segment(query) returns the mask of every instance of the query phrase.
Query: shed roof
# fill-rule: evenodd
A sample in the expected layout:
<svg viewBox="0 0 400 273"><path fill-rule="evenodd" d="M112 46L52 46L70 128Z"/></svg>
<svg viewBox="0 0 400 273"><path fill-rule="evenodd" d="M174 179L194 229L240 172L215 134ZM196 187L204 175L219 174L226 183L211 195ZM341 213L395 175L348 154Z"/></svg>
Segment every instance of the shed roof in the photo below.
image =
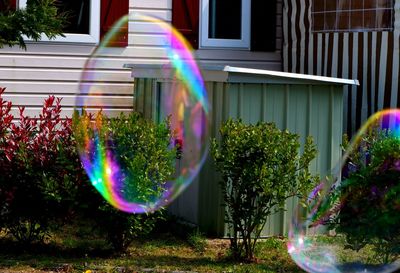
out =
<svg viewBox="0 0 400 273"><path fill-rule="evenodd" d="M242 83L285 83L308 84L322 84L345 85L359 85L359 81L355 79L346 79L330 77L301 74L267 70L246 68L227 66L201 66L203 76L205 81L230 82L235 83L241 82ZM132 77L143 78L157 78L166 79L171 78L171 65L151 64L125 64L124 67L132 69Z"/></svg>

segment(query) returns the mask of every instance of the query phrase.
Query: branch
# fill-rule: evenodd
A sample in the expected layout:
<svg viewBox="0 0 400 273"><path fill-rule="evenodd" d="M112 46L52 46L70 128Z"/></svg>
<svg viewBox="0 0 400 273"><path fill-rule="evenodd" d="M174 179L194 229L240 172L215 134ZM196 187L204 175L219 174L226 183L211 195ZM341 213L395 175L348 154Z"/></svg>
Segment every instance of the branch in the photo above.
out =
<svg viewBox="0 0 400 273"><path fill-rule="evenodd" d="M67 23L67 13L60 13L55 5L55 0L28 0L26 9L21 9L14 11L10 11L10 10L0 14L0 31L1 35L0 40L0 48L4 47L4 45L8 45L10 47L17 45L26 50L26 45L23 37L37 41L41 39L41 34L45 34L49 39L53 39L57 36L63 36L63 28Z"/></svg>

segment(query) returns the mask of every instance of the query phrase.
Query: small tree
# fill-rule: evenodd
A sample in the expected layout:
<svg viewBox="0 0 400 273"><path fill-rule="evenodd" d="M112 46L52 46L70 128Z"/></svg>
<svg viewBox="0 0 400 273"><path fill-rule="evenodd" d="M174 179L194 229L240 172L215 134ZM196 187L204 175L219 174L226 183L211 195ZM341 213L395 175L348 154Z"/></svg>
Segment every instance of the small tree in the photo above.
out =
<svg viewBox="0 0 400 273"><path fill-rule="evenodd" d="M67 22L66 18L66 14L58 12L56 5L56 0L28 0L27 3L26 9L20 9L14 10L10 8L9 1L5 0L0 0L0 49L5 45L10 46L17 45L26 50L26 45L24 41L24 36L35 41L41 40L41 34L45 34L49 39L53 39L57 36L63 36L63 28Z"/></svg>
<svg viewBox="0 0 400 273"><path fill-rule="evenodd" d="M309 165L316 155L316 149L310 136L306 139L303 155L299 155L300 144L298 135L279 130L273 123L258 123L254 125L246 125L239 121L228 120L220 129L221 141L220 145L215 138L212 142L212 152L216 165L217 170L222 174L221 187L223 192L226 208L225 222L229 225L232 256L237 259L253 260L256 243L265 224L268 216L284 209L285 200L291 197L304 197L318 180L318 176L312 176L309 171Z"/></svg>

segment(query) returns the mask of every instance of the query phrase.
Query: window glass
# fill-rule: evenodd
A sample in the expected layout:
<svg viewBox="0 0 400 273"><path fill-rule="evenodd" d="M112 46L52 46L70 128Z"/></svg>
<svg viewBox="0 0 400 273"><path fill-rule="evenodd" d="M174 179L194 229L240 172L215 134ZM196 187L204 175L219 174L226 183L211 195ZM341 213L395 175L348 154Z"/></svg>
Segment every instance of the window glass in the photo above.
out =
<svg viewBox="0 0 400 273"><path fill-rule="evenodd" d="M313 31L318 32L330 32L334 31L338 32L343 31L392 31L394 26L394 0L314 0L312 9L313 25Z"/></svg>
<svg viewBox="0 0 400 273"><path fill-rule="evenodd" d="M65 37L58 36L54 39L50 40L44 35L42 35L41 41L46 42L63 42L86 43L98 43L100 36L100 2L104 2L97 0L57 0L55 2L60 12L66 12L69 23L65 25L64 31ZM18 0L18 4L19 8L25 8L26 6L27 0Z"/></svg>
<svg viewBox="0 0 400 273"><path fill-rule="evenodd" d="M247 0L201 0L201 47L228 48L236 48L246 50L250 49L250 34L251 30L250 26L251 20L251 1Z"/></svg>
<svg viewBox="0 0 400 273"><path fill-rule="evenodd" d="M68 33L89 34L90 18L90 0L58 0L57 3L60 12L66 12L69 23L65 27L63 32Z"/></svg>
<svg viewBox="0 0 400 273"><path fill-rule="evenodd" d="M228 39L241 39L241 11L242 9L241 0L209 0L209 38Z"/></svg>

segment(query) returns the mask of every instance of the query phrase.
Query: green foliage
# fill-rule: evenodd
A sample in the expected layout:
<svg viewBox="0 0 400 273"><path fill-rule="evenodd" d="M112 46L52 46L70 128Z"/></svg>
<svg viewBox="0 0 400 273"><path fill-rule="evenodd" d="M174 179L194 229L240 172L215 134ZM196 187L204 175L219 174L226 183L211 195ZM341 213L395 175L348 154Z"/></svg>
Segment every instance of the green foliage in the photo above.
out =
<svg viewBox="0 0 400 273"><path fill-rule="evenodd" d="M221 187L223 192L225 204L227 208L225 220L229 226L232 252L234 257L239 259L244 257L249 260L253 259L255 245L266 222L268 216L284 209L285 201L291 197L305 197L314 184L318 181L318 177L310 175L309 166L310 162L315 158L317 151L310 136L306 139L303 153L299 155L300 144L298 135L279 130L273 123L259 123L255 125L246 125L239 121L228 120L220 129L221 143L219 144L215 138L212 142L212 153L217 169L222 175Z"/></svg>
<svg viewBox="0 0 400 273"><path fill-rule="evenodd" d="M153 203L160 199L164 192L165 188L164 186L167 181L172 179L175 171L175 161L176 153L175 149L170 147L172 137L171 133L169 120L156 125L155 123L142 117L139 113L134 112L126 117L122 114L119 118L114 119L110 119L109 125L107 129L113 140L115 153L118 155L118 159L128 178L124 188L126 193L126 199L132 202L144 203L149 202Z"/></svg>
<svg viewBox="0 0 400 273"><path fill-rule="evenodd" d="M126 251L134 239L144 237L152 232L158 222L163 220L165 212L161 210L152 213L142 214L128 214L116 209L104 201L100 207L100 211L95 212L97 216L95 220L99 228L99 232L105 235L107 240L111 245L115 251L120 252Z"/></svg>
<svg viewBox="0 0 400 273"><path fill-rule="evenodd" d="M329 196L331 200L340 198L341 202L337 214L325 223L330 229L334 229L338 234L344 234L346 238L347 248L358 251L371 244L375 251L376 260L381 263L394 262L400 256L400 219L398 203L400 199L400 173L399 169L400 161L400 138L390 131L377 129L371 131L364 137L359 146L354 149L346 165L348 169L344 175L343 180Z"/></svg>
<svg viewBox="0 0 400 273"><path fill-rule="evenodd" d="M86 147L86 142L89 138L90 142L96 143L93 139L98 138L98 147L90 151L81 151L91 158L91 154L105 147L114 153L124 175L124 181L120 181L123 185L125 200L143 204L156 202L163 194L165 190L164 184L173 177L175 170L176 149L171 146L172 134L170 128L170 121L167 119L158 125L153 122L142 117L139 113L133 112L127 116L123 114L116 118L108 118L100 112L95 118L91 117L84 112L82 116L75 115L73 124L78 147Z"/></svg>
<svg viewBox="0 0 400 273"><path fill-rule="evenodd" d="M206 238L204 236L199 230L198 228L197 228L189 234L187 239L190 246L193 247L194 250L200 253L202 253L206 250L207 244Z"/></svg>
<svg viewBox="0 0 400 273"><path fill-rule="evenodd" d="M71 176L64 170L56 163L63 160L62 148L70 143L70 120L64 120L60 118L61 109L60 100L52 96L45 100L41 114L36 118L24 116L24 107L20 108L19 124L12 123L13 117L10 113L12 103L4 101L1 96L5 89L0 89L0 95L0 174L0 204L2 204L0 211L0 228L5 228L6 232L10 233L20 242L29 243L33 241L42 241L46 238L55 219L61 219L67 215L69 211L63 204L65 195L69 195L74 187Z"/></svg>
<svg viewBox="0 0 400 273"><path fill-rule="evenodd" d="M174 176L175 166L176 150L170 145L172 137L169 120L159 124L153 122L142 117L139 113L133 112L128 115L121 114L118 118L108 118L100 112L95 118L84 112L82 116L75 115L73 119L74 132L79 147L85 147L85 141L98 137L100 146L107 147L112 150L124 172L126 178L123 182L124 199L130 202L142 204L153 204L163 195L165 190L164 184ZM133 239L147 234L153 230L156 222L164 217L162 211L145 214L128 214L117 210L97 195L93 195L93 187L86 188L85 195L90 196L91 204L86 204L88 212L96 215L94 218L100 230L106 234L108 240L117 251L124 251L129 246Z"/></svg>
<svg viewBox="0 0 400 273"><path fill-rule="evenodd" d="M52 96L46 99L39 117L32 118L24 115L24 107L20 108L19 123L13 123L14 116L11 114L12 104L1 97L5 89L0 87L0 228L13 235L15 239L26 244L36 241L42 242L50 233L53 227L58 227L74 217L85 219L94 224L93 228L105 235L110 244L118 251L125 250L134 238L143 236L151 232L157 222L163 219L163 212L139 215L123 213L114 208L102 198L90 183L78 156L77 139L82 142L82 127L75 127L77 133L72 135L72 119L61 119L61 100ZM144 187L138 189L140 194L137 201L150 201L161 194L161 185L173 174L176 152L174 148L170 148L170 138L169 121L158 125L144 119L135 113L128 116L122 115L118 118L110 119L103 117L105 123L103 129L114 136L114 141L124 145L124 149L118 145L114 148L127 170L140 177L138 184L159 181L159 183L148 185L150 190ZM88 125L80 120L75 120L78 124Z"/></svg>
<svg viewBox="0 0 400 273"><path fill-rule="evenodd" d="M26 49L26 45L24 41L24 36L35 41L40 40L42 34L46 35L49 39L53 39L57 36L63 36L63 27L67 22L66 14L62 14L57 11L56 0L28 0L27 3L26 9L18 9L14 11L7 9L3 11L0 11L0 49L5 45L11 46L15 45L19 45L21 48Z"/></svg>

